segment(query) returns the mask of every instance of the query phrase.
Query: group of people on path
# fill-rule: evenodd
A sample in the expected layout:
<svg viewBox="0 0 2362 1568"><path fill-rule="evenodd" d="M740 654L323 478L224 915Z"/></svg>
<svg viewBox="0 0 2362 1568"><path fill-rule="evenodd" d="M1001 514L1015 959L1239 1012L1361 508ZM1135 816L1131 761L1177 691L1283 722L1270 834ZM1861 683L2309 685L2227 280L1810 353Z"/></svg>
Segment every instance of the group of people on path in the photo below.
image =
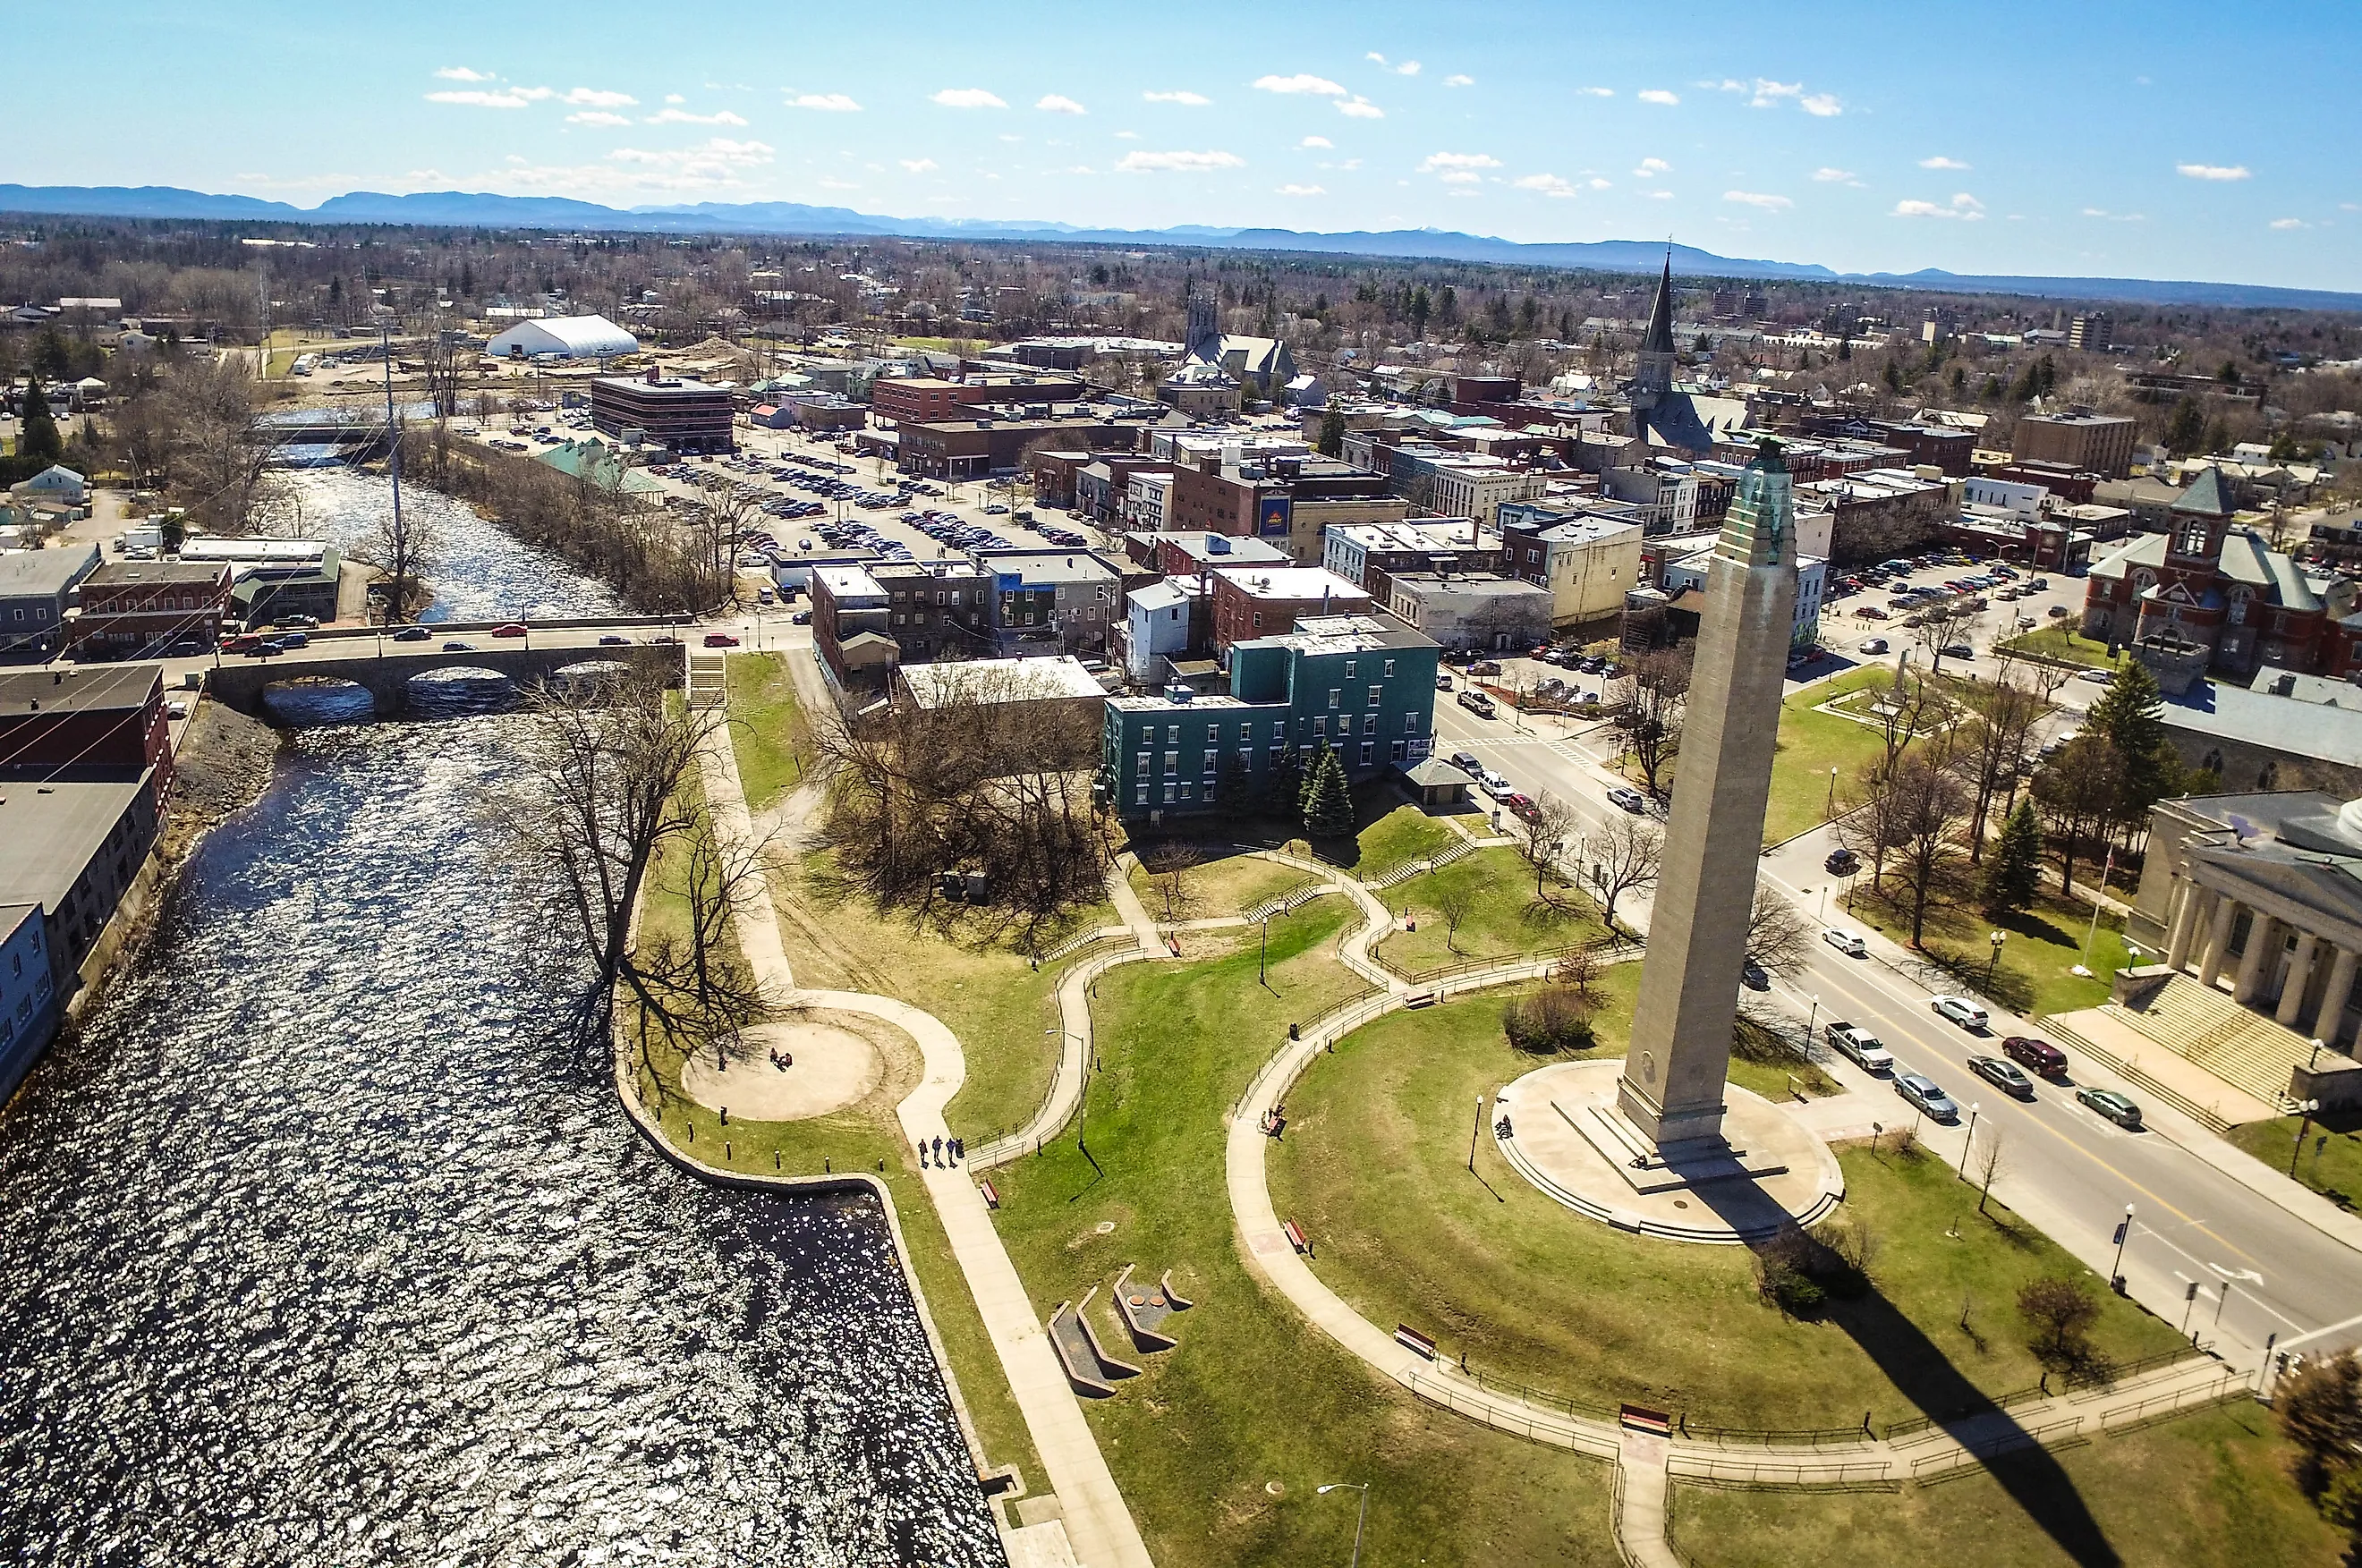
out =
<svg viewBox="0 0 2362 1568"><path fill-rule="evenodd" d="M931 1148L936 1168L950 1168L964 1157L964 1140L957 1137L946 1138L938 1135L931 1140L922 1138L917 1142L922 1168L928 1168Z"/></svg>

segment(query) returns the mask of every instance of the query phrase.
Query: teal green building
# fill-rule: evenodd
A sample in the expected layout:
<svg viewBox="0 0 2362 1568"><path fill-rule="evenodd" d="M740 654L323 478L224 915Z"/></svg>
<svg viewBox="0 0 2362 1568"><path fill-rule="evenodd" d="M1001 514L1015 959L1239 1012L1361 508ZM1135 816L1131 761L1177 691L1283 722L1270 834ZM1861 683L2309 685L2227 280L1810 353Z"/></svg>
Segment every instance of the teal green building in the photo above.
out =
<svg viewBox="0 0 2362 1568"><path fill-rule="evenodd" d="M1268 787L1283 757L1307 766L1325 745L1335 748L1350 777L1358 780L1415 766L1431 751L1440 645L1389 615L1365 613L1301 618L1295 631L1233 643L1228 693L1200 694L1177 686L1162 695L1110 697L1105 707L1098 791L1107 804L1125 817L1236 808Z"/></svg>

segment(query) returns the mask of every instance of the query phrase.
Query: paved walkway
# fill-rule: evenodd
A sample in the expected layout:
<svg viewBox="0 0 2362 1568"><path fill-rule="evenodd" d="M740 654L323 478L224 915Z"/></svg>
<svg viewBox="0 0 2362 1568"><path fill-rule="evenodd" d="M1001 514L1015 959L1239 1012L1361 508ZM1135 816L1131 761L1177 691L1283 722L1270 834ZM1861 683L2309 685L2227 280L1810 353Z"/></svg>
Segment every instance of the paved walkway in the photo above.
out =
<svg viewBox="0 0 2362 1568"><path fill-rule="evenodd" d="M1042 1462L1049 1489L1060 1499L1065 1530L1083 1568L1151 1568L1151 1558L1026 1291L993 1225L982 1193L969 1171L928 1164L922 1174ZM743 947L760 978L791 1006L877 1018L902 1031L916 1043L922 1059L922 1079L897 1107L897 1117L913 1146L950 1137L943 1112L965 1081L965 1057L956 1036L931 1014L896 999L864 992L796 988L781 943L767 878L756 876L743 884L736 916ZM755 830L727 737L701 757L707 798L726 843L749 844Z"/></svg>
<svg viewBox="0 0 2362 1568"><path fill-rule="evenodd" d="M2195 1354L2103 1389L2040 1398L1889 1439L1849 1438L1831 1442L1706 1441L1686 1437L1639 1442L1617 1423L1497 1391L1446 1363L1415 1353L1348 1304L1318 1277L1287 1238L1269 1193L1264 1118L1317 1056L1344 1035L1408 1002L1407 983L1377 970L1385 989L1341 1006L1308 1025L1274 1056L1233 1107L1226 1145L1225 1184L1248 1263L1311 1322L1377 1374L1429 1401L1497 1429L1618 1464L1617 1536L1628 1561L1652 1568L1671 1568L1681 1562L1665 1532L1665 1499L1671 1480L1684 1477L1768 1485L1828 1485L1917 1479L1971 1466L1998 1453L2038 1443L2047 1446L2244 1393L2248 1380L2211 1357ZM1340 946L1348 966L1356 968L1390 924L1383 905L1363 890L1366 924ZM1524 959L1451 978L1453 991L1495 985L1543 973L1552 961Z"/></svg>

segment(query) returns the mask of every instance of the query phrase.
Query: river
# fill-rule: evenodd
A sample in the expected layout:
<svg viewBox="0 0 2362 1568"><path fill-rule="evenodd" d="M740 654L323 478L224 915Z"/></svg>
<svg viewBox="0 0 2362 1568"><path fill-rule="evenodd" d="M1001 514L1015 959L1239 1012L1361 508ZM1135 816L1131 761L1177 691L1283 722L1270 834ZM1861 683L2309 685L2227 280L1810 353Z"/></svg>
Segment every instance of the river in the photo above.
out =
<svg viewBox="0 0 2362 1568"><path fill-rule="evenodd" d="M31 1078L0 1130L0 1562L49 1564L602 1564L995 1565L1004 1560L878 1206L870 1197L768 1196L708 1188L646 1150L594 1073L570 1068L554 1021L579 972L477 804L502 774L517 723L474 687L398 722L355 723L332 696L285 712L298 725L266 796L207 839L179 881L150 947ZM443 509L442 613L611 609L610 597L438 497L405 492L404 502ZM326 470L302 476L307 515L348 519L382 496L377 481Z"/></svg>

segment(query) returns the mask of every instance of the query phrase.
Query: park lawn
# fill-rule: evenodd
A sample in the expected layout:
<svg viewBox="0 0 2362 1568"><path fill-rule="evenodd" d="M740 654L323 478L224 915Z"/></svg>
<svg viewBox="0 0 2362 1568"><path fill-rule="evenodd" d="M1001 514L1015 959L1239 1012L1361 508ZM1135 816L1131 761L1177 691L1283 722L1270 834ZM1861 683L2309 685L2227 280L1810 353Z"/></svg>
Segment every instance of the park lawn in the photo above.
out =
<svg viewBox="0 0 2362 1568"><path fill-rule="evenodd" d="M810 732L796 699L784 655L770 653L734 653L727 655L726 682L729 732L743 786L751 810L763 811L804 780L810 751Z"/></svg>
<svg viewBox="0 0 2362 1568"><path fill-rule="evenodd" d="M1378 874L1398 865L1434 855L1454 842L1456 836L1443 821L1412 804L1389 805L1396 798L1390 791L1374 803L1356 798L1362 812L1353 859L1343 863L1358 874Z"/></svg>
<svg viewBox="0 0 2362 1568"><path fill-rule="evenodd" d="M2105 641L2090 639L2064 625L2050 624L1997 644L1998 651L2016 652L2095 668L2114 668L2122 665L2122 654L2111 661Z"/></svg>
<svg viewBox="0 0 2362 1568"><path fill-rule="evenodd" d="M2235 1145L2277 1171L2290 1172L2291 1153L2296 1153L2294 1178L2349 1211L2362 1210L2362 1116L2345 1111L2314 1117L2305 1135L2301 1154L2296 1149L2301 1119L2288 1116L2235 1126L2227 1135Z"/></svg>
<svg viewBox="0 0 2362 1568"><path fill-rule="evenodd" d="M1759 1299L1748 1249L1681 1245L1624 1234L1570 1212L1528 1184L1484 1138L1473 1176L1466 1168L1473 1103L1541 1063L1511 1048L1499 1029L1500 992L1379 1018L1316 1059L1288 1095L1289 1128L1270 1163L1275 1205L1313 1236L1316 1272L1373 1321L1420 1326L1475 1368L1573 1398L1606 1403L1632 1400L1709 1423L1753 1428L1840 1428L1943 1412L2037 1383L2042 1372L2014 1308L2018 1288L2038 1276L2082 1277L2103 1307L2091 1343L2120 1364L2180 1343L2170 1327L2103 1291L2087 1269L1998 1203L1980 1216L1975 1191L1932 1155L1842 1149L1849 1214L1879 1238L1869 1296L1833 1302L1821 1321L1792 1320ZM1595 1057L1621 1055L1631 1005L1627 981L1606 987ZM1776 1099L1785 1083L1780 1069L1741 1066L1732 1080ZM1621 964L1608 977L1638 976L1639 964Z"/></svg>
<svg viewBox="0 0 2362 1568"><path fill-rule="evenodd" d="M1400 915L1417 918L1418 931L1397 928L1380 942L1377 954L1389 967L1408 974L1474 959L1506 958L1563 947L1604 935L1605 927L1589 898L1578 890L1554 884L1555 905L1536 899L1532 871L1513 849L1496 847L1483 850L1387 889L1383 897ZM1467 900L1467 909L1455 932L1450 932L1440 905L1454 896Z"/></svg>
<svg viewBox="0 0 2362 1568"><path fill-rule="evenodd" d="M1987 997L2029 1019L2095 1006L2108 1000L2114 972L2131 962L2120 923L2103 914L2091 947L2092 977L2077 977L2070 970L2083 959L2083 944L2091 928L2091 905L2046 894L2029 911L1994 921L1970 905L1929 909L1926 921L1923 950L1963 989ZM1907 946L1910 927L1908 905L1879 899L1864 879L1856 882L1849 916ZM1988 981L1992 931L2004 933L2001 959Z"/></svg>
<svg viewBox="0 0 2362 1568"><path fill-rule="evenodd" d="M1378 1379L1260 1284L1242 1263L1223 1179L1227 1110L1295 1023L1308 1020L1363 989L1333 959L1335 938L1357 917L1348 905L1327 898L1271 923L1269 989L1257 982L1257 951L1242 943L1204 962L1122 966L1099 981L1096 1027L1102 1069L1089 1089L1087 1158L1073 1137L993 1173L1003 1203L995 1218L1040 1315L1109 1282L1127 1262L1150 1279L1172 1268L1175 1288L1197 1305L1167 1325L1179 1348L1153 1356L1125 1355L1144 1367L1109 1399L1085 1401L1086 1413L1154 1558L1164 1568L1240 1568L1268 1563L1342 1563L1352 1550L1358 1495L1316 1496L1318 1485L1342 1480L1371 1485L1365 1563L1613 1564L1606 1468L1574 1455L1482 1429ZM1127 1343L1096 1300L1091 1310L1098 1332Z"/></svg>
<svg viewBox="0 0 2362 1568"><path fill-rule="evenodd" d="M1049 1088L1061 1049L1054 985L1065 964L1033 969L1013 936L995 936L980 919L962 912L943 930L873 906L866 897L836 885L833 856L820 850L774 865L771 876L783 948L799 986L861 991L897 997L933 1013L960 1037L966 1059L966 1081L947 1108L947 1122L961 1137L977 1143L1021 1124L1033 1113ZM1082 918L1091 926L1108 923L1096 908Z"/></svg>
<svg viewBox="0 0 2362 1568"><path fill-rule="evenodd" d="M1789 696L1783 701L1762 840L1766 845L1783 842L1827 820L1831 766L1838 768L1838 787L1840 795L1863 765L1883 755L1882 732L1870 725L1815 710L1820 706L1871 686L1891 683L1892 670L1883 666L1867 666Z"/></svg>
<svg viewBox="0 0 2362 1568"><path fill-rule="evenodd" d="M1168 912L1164 887L1145 868L1135 864L1129 872L1130 884L1156 920L1169 921L1236 916L1267 899L1319 880L1305 871L1244 852L1213 855L1182 873L1179 902Z"/></svg>
<svg viewBox="0 0 2362 1568"><path fill-rule="evenodd" d="M2321 1519L2288 1479L2290 1450L2263 1408L2241 1402L2044 1456L2013 1453L1952 1479L1884 1491L1729 1490L1679 1485L1671 1498L1672 1536L1694 1568L1789 1568L1804 1563L1886 1563L1928 1562L1975 1563L1983 1568L2042 1568L2100 1561L2197 1568L2330 1568L2342 1561L2342 1532ZM2071 1528L2087 1515L2105 1548ZM2079 1557L2062 1546L2061 1537L2092 1549Z"/></svg>
<svg viewBox="0 0 2362 1568"><path fill-rule="evenodd" d="M886 1182L901 1230L904 1251L916 1275L955 1384L990 1465L1019 1464L1031 1491L1046 1485L1028 1429L892 1108L916 1081L922 1069L917 1047L898 1030L868 1019L839 1019L877 1043L889 1064L884 1082L866 1101L835 1113L804 1122L771 1123L733 1117L725 1127L718 1113L679 1092L677 1072L666 1062L661 1093L642 1093L668 1144L687 1157L717 1170L739 1174L807 1176L866 1172ZM644 1067L637 1075L643 1091L654 1090Z"/></svg>

